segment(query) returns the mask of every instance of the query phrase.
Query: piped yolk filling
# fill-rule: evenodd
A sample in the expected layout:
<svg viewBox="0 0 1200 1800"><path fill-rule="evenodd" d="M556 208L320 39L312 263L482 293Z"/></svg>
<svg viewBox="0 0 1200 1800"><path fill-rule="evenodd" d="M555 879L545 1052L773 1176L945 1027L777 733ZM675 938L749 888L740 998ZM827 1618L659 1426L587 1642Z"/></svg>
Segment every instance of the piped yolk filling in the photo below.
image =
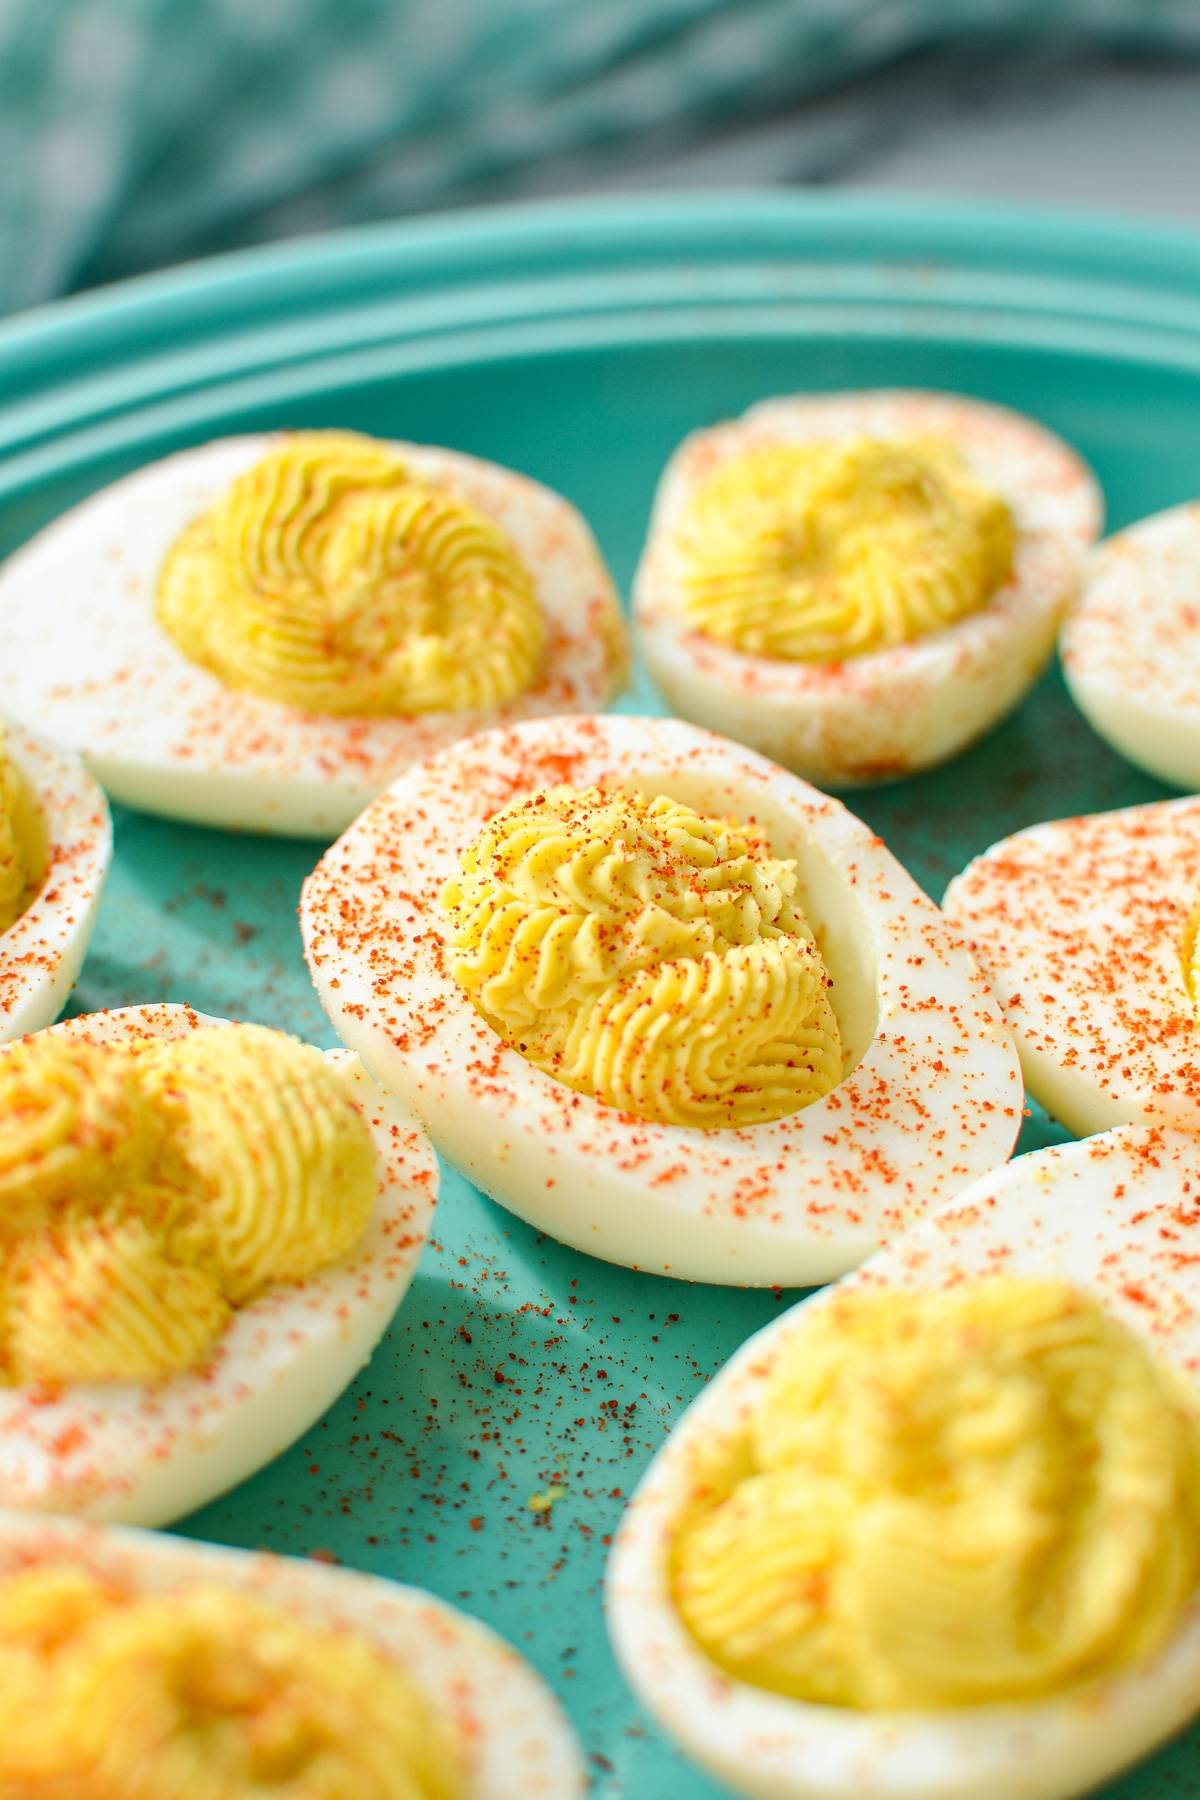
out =
<svg viewBox="0 0 1200 1800"><path fill-rule="evenodd" d="M314 1628L237 1593L206 1586L171 1594L130 1595L73 1565L30 1568L0 1584L0 1700L0 1784L76 1782L70 1792L120 1795L124 1799L246 1800L267 1795L296 1800L463 1800L468 1788L462 1753L421 1692L363 1636L349 1631Z"/></svg>
<svg viewBox="0 0 1200 1800"><path fill-rule="evenodd" d="M787 1343L743 1438L697 1468L696 1501L680 1522L673 1557L674 1596L687 1627L710 1658L736 1679L800 1699L868 1710L951 1707L1039 1699L1153 1655L1168 1640L1197 1584L1200 1553L1200 1429L1192 1402L1138 1341L1091 1300L1061 1283L996 1277L937 1293L898 1292L837 1298L816 1308Z"/></svg>
<svg viewBox="0 0 1200 1800"><path fill-rule="evenodd" d="M274 1283L296 1282L343 1256L361 1236L374 1206L379 1179L371 1132L342 1081L315 1049L261 1027L201 1029L180 1040L96 1045L45 1034L0 1052L0 1379L13 1383L148 1380L202 1364L238 1307Z"/></svg>
<svg viewBox="0 0 1200 1800"><path fill-rule="evenodd" d="M460 873L445 885L440 900L452 923L451 975L505 1042L566 1085L647 1120L707 1129L753 1125L782 1117L826 1094L842 1077L842 1050L828 972L798 902L797 864L775 857L757 829L705 815L669 798L560 787L514 803L496 815L461 856Z"/></svg>
<svg viewBox="0 0 1200 1800"><path fill-rule="evenodd" d="M0 933L7 932L24 911L37 883L39 852L36 813L22 778L6 753L4 731L0 725Z"/></svg>
<svg viewBox="0 0 1200 1800"><path fill-rule="evenodd" d="M904 644L955 623L982 608L1011 574L1015 539L1014 519L1004 501L980 482L954 447L941 441L852 439L764 445L739 455L705 482L685 512L677 533L686 616L699 632L748 655L830 665Z"/></svg>
<svg viewBox="0 0 1200 1800"><path fill-rule="evenodd" d="M532 685L543 653L546 631L532 576L505 533L487 515L448 488L421 480L386 446L352 433L297 433L239 477L216 504L186 527L163 560L157 591L157 618L184 654L235 688L317 714L405 715L502 706Z"/></svg>
<svg viewBox="0 0 1200 1800"><path fill-rule="evenodd" d="M1192 1010L1200 1020L1200 907L1196 907L1190 916L1184 931L1181 947L1181 961L1183 980Z"/></svg>

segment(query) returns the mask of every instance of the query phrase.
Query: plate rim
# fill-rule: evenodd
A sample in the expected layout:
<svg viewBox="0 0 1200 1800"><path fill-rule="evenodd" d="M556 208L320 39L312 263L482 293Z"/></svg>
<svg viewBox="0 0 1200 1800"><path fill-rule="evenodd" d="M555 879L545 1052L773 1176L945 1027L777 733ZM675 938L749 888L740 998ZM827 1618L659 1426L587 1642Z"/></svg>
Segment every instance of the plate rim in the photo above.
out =
<svg viewBox="0 0 1200 1800"><path fill-rule="evenodd" d="M747 185L531 199L447 209L309 233L190 259L38 303L0 319L0 358L23 339L87 323L130 306L153 305L237 288L263 279L288 281L328 270L330 259L411 262L449 251L486 257L498 248L531 247L550 239L557 250L565 246L564 227L577 240L622 232L652 236L661 250L663 233L732 224L743 237L765 225L779 228L823 225L831 230L865 225L908 246L913 238L950 246L971 239L1041 251L1068 262L1097 255L1101 260L1153 253L1153 267L1138 263L1139 286L1158 274L1200 279L1200 230L1168 219L1147 221L1117 209L971 199L935 191L909 195L871 186L819 191ZM920 261L920 252L908 247L904 261Z"/></svg>
<svg viewBox="0 0 1200 1800"><path fill-rule="evenodd" d="M444 367L625 344L694 341L715 335L921 334L1131 357L1148 365L1200 371L1200 232L1103 214L855 190L822 192L749 188L532 201L387 221L245 249L120 281L0 320L0 501L20 505L46 480L100 458L154 457L159 441L199 440L211 414L250 413L296 402L299 370L310 372L308 391Z"/></svg>

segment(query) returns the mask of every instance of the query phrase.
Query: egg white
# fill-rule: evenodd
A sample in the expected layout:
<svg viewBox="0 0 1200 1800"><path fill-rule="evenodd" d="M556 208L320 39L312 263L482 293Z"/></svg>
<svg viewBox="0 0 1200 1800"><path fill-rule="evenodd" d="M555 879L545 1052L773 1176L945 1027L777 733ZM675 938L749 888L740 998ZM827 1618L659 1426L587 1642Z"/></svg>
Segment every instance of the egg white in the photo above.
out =
<svg viewBox="0 0 1200 1800"><path fill-rule="evenodd" d="M1182 948L1189 917L1200 902L1200 798L1187 798L1037 825L1001 841L979 856L949 885L943 904L946 916L972 947L1009 1019L1029 1090L1054 1117L1079 1136L1125 1122L1171 1120L1192 1128L1200 1126L1200 1032L1184 982Z"/></svg>
<svg viewBox="0 0 1200 1800"><path fill-rule="evenodd" d="M1126 758L1156 777L1190 791L1200 788L1200 501L1161 512L1108 539L1090 558L1081 592L1066 619L1060 643L1063 672L1073 698L1095 730Z"/></svg>
<svg viewBox="0 0 1200 1800"><path fill-rule="evenodd" d="M103 490L48 525L0 569L0 706L80 752L113 798L143 810L219 827L323 838L332 838L406 766L470 730L516 718L600 707L619 685L619 610L612 582L586 523L565 499L514 471L451 451L399 442L390 445L418 476L452 488L486 514L507 534L533 576L549 632L543 673L532 688L503 708L385 718L317 716L232 688L184 656L154 616L155 587L164 556L183 527L219 500L232 482L284 439L282 433L224 439L157 461Z"/></svg>
<svg viewBox="0 0 1200 1800"><path fill-rule="evenodd" d="M17 770L39 814L43 848L43 867L36 893L24 912L0 938L0 1044L48 1025L61 1010L76 980L92 931L112 853L112 835L108 807L101 789L74 756L52 747L20 726L6 724L1 749Z"/></svg>
<svg viewBox="0 0 1200 1800"><path fill-rule="evenodd" d="M29 1387L0 1387L0 1506L61 1513L147 1526L171 1522L224 1492L282 1453L319 1418L365 1364L412 1280L439 1190L437 1163L427 1139L405 1108L380 1090L348 1051L326 1052L363 1111L381 1159L379 1199L364 1236L348 1256L297 1285L276 1285L233 1314L206 1367L151 1383L70 1384L51 1392ZM131 1007L70 1020L52 1029L94 1042L146 1037L178 1038L199 1027L225 1024L177 1004Z"/></svg>
<svg viewBox="0 0 1200 1800"><path fill-rule="evenodd" d="M1023 1092L1010 1036L975 964L946 931L939 912L868 828L840 805L753 753L680 721L610 717L533 722L467 739L399 779L326 854L305 886L300 911L306 954L325 1011L381 1083L411 1105L441 1149L484 1190L541 1231L609 1261L697 1280L763 1286L810 1283L841 1273L911 1221L1008 1156L1019 1127ZM802 904L825 953L850 1071L831 1094L784 1119L751 1128L707 1132L640 1120L565 1086L504 1044L446 971L448 921L436 902L439 890L487 819L516 796L563 782L664 793L708 812L763 824L776 854L799 859Z"/></svg>
<svg viewBox="0 0 1200 1800"><path fill-rule="evenodd" d="M1192 1383L1200 1377L1200 1308L1190 1256L1200 1242L1200 1147L1194 1137L1165 1128L1129 1128L1021 1157L980 1181L834 1288L792 1309L749 1340L683 1415L634 1494L610 1556L607 1601L610 1635L625 1674L648 1708L692 1757L754 1800L1067 1800L1129 1765L1200 1711L1200 1603L1192 1603L1172 1640L1152 1662L1059 1697L1021 1705L878 1714L807 1704L733 1681L706 1658L682 1625L669 1591L668 1560L673 1526L691 1492L694 1448L736 1436L789 1336L831 1292L869 1286L936 1288L995 1273L1065 1278L1089 1293Z"/></svg>
<svg viewBox="0 0 1200 1800"><path fill-rule="evenodd" d="M660 481L645 551L634 583L634 609L641 651L654 680L677 713L752 746L820 786L854 786L897 778L945 760L985 733L1018 703L1051 657L1061 616L1075 588L1082 554L1100 530L1103 502L1095 479L1076 453L1046 428L1020 413L963 396L905 389L775 398L751 408L742 418L694 433L674 453ZM858 437L890 438L935 435L954 443L976 475L1010 505L1018 531L1013 575L982 609L958 623L905 644L825 666L746 654L697 632L687 618L677 528L699 489L727 462L763 445Z"/></svg>
<svg viewBox="0 0 1200 1800"><path fill-rule="evenodd" d="M144 1595L183 1592L198 1585L218 1585L285 1612L316 1629L349 1629L363 1634L407 1675L442 1718L463 1752L469 1772L467 1800L574 1800L585 1788L580 1752L571 1728L551 1692L519 1654L490 1629L423 1590L335 1566L259 1553L254 1554L135 1530L0 1512L0 1579L41 1563L73 1562Z"/></svg>

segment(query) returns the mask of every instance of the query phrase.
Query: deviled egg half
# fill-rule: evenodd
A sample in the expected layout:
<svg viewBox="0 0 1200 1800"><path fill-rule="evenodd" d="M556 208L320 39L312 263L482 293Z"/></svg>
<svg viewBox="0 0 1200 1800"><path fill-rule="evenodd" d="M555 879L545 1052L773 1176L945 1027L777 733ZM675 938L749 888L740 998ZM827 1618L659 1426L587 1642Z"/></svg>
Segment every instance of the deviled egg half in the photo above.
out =
<svg viewBox="0 0 1200 1800"><path fill-rule="evenodd" d="M49 1024L61 1010L75 982L92 930L112 854L111 824L104 794L75 757L55 749L24 729L0 721L0 1044Z"/></svg>
<svg viewBox="0 0 1200 1800"><path fill-rule="evenodd" d="M1029 1092L1077 1136L1126 1122L1169 1120L1192 1129L1200 1127L1200 812L1200 798L1185 798L1037 825L1000 841L973 861L949 886L942 906L951 924L971 945L1004 1008L1015 1037Z"/></svg>
<svg viewBox="0 0 1200 1800"><path fill-rule="evenodd" d="M437 1196L437 1165L426 1137L402 1105L381 1091L347 1051L322 1053L279 1032L213 1020L184 1007L161 1004L77 1018L0 1050L0 1237L4 1273L0 1319L0 1505L152 1525L176 1519L255 1472L310 1427L365 1363L410 1283Z"/></svg>
<svg viewBox="0 0 1200 1800"><path fill-rule="evenodd" d="M884 390L770 399L734 421L694 433L677 449L662 478L633 595L640 645L651 674L675 712L751 745L821 786L852 786L900 777L945 760L986 732L1022 698L1052 655L1059 624L1077 583L1081 557L1101 527L1102 501L1096 482L1077 454L1046 428L1017 412L955 394Z"/></svg>
<svg viewBox="0 0 1200 1800"><path fill-rule="evenodd" d="M1021 1121L1022 1089L1012 1040L978 970L922 892L867 827L836 803L752 752L680 721L612 717L531 722L467 739L404 775L327 853L305 886L300 913L307 957L323 1006L378 1080L410 1104L441 1149L490 1195L551 1236L614 1262L693 1279L751 1285L810 1283L834 1276L1009 1154Z"/></svg>
<svg viewBox="0 0 1200 1800"><path fill-rule="evenodd" d="M1060 645L1064 677L1074 700L1095 730L1126 758L1159 779L1189 790L1200 788L1200 501L1161 512L1109 538L1090 558L1080 594L1065 622Z"/></svg>
<svg viewBox="0 0 1200 1800"><path fill-rule="evenodd" d="M221 827L331 837L404 768L471 729L524 716L600 708L622 682L626 658L624 626L610 577L585 522L563 498L512 471L455 452L340 431L229 438L176 454L120 480L47 526L0 570L0 705L81 753L113 797L138 808Z"/></svg>
<svg viewBox="0 0 1200 1800"><path fill-rule="evenodd" d="M334 1567L192 1543L132 1530L0 1513L0 1790L7 1794L118 1795L124 1800L214 1800L264 1793L317 1800L574 1800L585 1790L580 1754L569 1725L545 1685L515 1651L481 1624L419 1589Z"/></svg>
<svg viewBox="0 0 1200 1800"><path fill-rule="evenodd" d="M1200 1317L1193 1266L1200 1225L1200 1158L1195 1137L1166 1128L1130 1127L1023 1157L986 1177L845 1280L793 1309L750 1340L684 1414L631 1500L610 1557L607 1617L619 1661L644 1702L689 1754L756 1800L1068 1800L1130 1764L1200 1711Z"/></svg>

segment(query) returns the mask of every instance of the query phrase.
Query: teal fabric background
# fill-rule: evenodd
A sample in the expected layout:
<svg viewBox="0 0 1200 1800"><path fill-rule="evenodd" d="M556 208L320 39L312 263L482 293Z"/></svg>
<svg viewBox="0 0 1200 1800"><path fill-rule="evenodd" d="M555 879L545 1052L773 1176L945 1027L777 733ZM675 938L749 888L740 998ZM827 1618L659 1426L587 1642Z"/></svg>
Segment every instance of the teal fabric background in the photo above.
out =
<svg viewBox="0 0 1200 1800"><path fill-rule="evenodd" d="M1192 0L870 0L0 0L0 311L132 272L262 239L548 186L570 190L637 168L638 160L788 108L883 66L946 42L1020 42L1052 34L1118 52L1200 52L1200 4Z"/></svg>

